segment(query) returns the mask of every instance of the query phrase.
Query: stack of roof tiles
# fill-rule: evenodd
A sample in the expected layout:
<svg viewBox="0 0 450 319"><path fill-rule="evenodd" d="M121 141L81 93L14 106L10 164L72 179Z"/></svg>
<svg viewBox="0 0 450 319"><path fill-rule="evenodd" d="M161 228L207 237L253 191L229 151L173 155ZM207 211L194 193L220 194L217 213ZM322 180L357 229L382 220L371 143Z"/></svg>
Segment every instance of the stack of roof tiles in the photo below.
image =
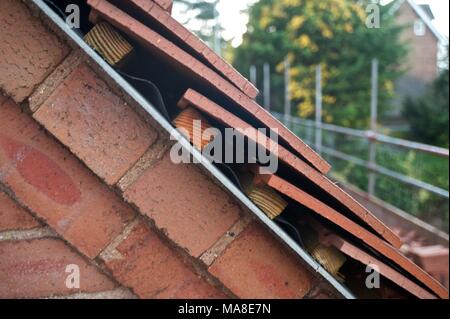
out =
<svg viewBox="0 0 450 319"><path fill-rule="evenodd" d="M39 12L31 1L1 0L0 5L0 90L0 230L0 297L46 297L50 296L116 298L305 298L337 297L336 292L268 231L239 203L194 164L174 164L169 157L171 143L168 134L112 81L86 54L59 32L54 34L33 12ZM290 131L254 101L259 91L247 80L171 16L172 2L163 0L87 0L92 25L107 22L135 47L138 55L134 62L143 73L162 81L160 88L172 121L187 108L221 126L234 128L251 139L261 133L249 134L258 128L277 129L280 138L277 155L282 166L281 173L253 176L251 183L269 188L287 202L280 208L308 210L304 219L299 211L299 230L305 222L318 233L321 245L333 247L348 258L365 265L377 264L398 295L425 298L448 298L448 290L399 251L403 243L394 232L325 176L331 166ZM81 288L69 288L65 285L66 265L79 265L81 269ZM164 67L165 74L146 68L147 63ZM254 141L267 148L272 141L264 136Z"/></svg>

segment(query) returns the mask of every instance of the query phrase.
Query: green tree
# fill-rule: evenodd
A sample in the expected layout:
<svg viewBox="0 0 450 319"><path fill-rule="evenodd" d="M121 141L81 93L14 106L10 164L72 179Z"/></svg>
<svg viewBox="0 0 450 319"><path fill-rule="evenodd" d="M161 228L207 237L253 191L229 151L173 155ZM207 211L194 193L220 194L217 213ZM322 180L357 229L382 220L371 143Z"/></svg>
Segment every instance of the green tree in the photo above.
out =
<svg viewBox="0 0 450 319"><path fill-rule="evenodd" d="M339 0L313 1L308 0L261 0L249 9L249 18L248 31L244 37L244 42L235 52L234 64L244 73L248 75L250 66L255 65L261 68L263 63L270 63L272 71L272 108L281 111L284 99L283 62L287 56L291 64L291 85L290 90L296 115L306 118L312 118L314 114L315 76L316 65L321 64L323 71L323 87L324 121L346 126L367 128L369 122L370 98L371 60L376 57L380 62L380 85L379 98L380 112L387 108L394 90L393 84L399 73L399 66L406 51L399 39L402 28L394 25L394 16L387 14L390 6L379 7L381 14L380 28L367 28L366 23L368 14L366 8L370 1Z"/></svg>
<svg viewBox="0 0 450 319"><path fill-rule="evenodd" d="M446 63L447 67L441 73L437 79L433 83L423 97L415 100L409 97L405 101L403 114L409 123L410 127L410 138L421 142L448 148L449 146L449 80L448 57L447 52Z"/></svg>

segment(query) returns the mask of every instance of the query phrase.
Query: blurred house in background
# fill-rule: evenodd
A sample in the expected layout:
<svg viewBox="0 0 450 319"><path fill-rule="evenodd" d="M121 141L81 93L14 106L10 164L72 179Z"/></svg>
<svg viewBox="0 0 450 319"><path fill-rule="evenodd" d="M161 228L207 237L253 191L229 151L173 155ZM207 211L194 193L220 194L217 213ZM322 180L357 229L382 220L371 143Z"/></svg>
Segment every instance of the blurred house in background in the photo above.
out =
<svg viewBox="0 0 450 319"><path fill-rule="evenodd" d="M396 15L398 24L405 27L402 36L402 41L407 44L409 53L403 68L406 73L396 82L396 96L393 110L388 116L393 119L400 119L401 116L402 104L406 96L419 97L425 92L426 86L435 80L439 72L439 68L440 56L448 42L447 38L442 35L433 25L434 15L429 5L418 5L412 0L397 0L397 4L393 8L392 14Z"/></svg>

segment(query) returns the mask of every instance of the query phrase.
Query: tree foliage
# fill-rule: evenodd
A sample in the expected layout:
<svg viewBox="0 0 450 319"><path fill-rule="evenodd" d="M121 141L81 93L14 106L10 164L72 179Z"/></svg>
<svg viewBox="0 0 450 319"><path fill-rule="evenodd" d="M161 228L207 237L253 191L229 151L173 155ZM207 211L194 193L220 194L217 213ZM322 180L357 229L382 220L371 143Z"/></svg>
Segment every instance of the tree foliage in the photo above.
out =
<svg viewBox="0 0 450 319"><path fill-rule="evenodd" d="M403 115L408 120L410 127L410 138L425 143L449 148L449 71L448 66L433 83L423 97L416 100L409 97L405 100ZM448 53L446 59L448 62Z"/></svg>
<svg viewBox="0 0 450 319"><path fill-rule="evenodd" d="M393 16L386 14L390 6L381 7L381 28L370 28L366 27L366 5L371 1L337 0L316 1L306 0L261 0L249 9L249 20L248 31L244 37L244 42L235 53L234 64L247 76L250 65L255 65L261 70L264 63L270 63L272 71L271 77L272 87L272 108L281 111L284 99L283 61L288 58L291 65L290 75L291 81L290 91L295 107L295 113L303 118L310 118L314 116L315 76L316 65L321 64L323 72L323 87L324 121L341 125L366 128L369 122L370 105L371 61L376 57L380 62L379 93L380 111L387 108L394 89L393 84L399 73L399 66L402 58L405 54L405 49L398 39L402 29L393 23ZM263 78L258 78L260 84Z"/></svg>

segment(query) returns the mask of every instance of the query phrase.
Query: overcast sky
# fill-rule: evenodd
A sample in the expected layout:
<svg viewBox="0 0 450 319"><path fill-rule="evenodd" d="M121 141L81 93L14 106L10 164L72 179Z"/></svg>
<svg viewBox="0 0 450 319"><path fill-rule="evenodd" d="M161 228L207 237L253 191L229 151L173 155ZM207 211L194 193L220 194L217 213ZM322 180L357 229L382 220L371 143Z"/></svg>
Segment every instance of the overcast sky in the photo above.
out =
<svg viewBox="0 0 450 319"><path fill-rule="evenodd" d="M246 31L246 26L248 19L246 15L241 13L241 11L251 4L258 0L219 0L218 10L220 14L220 21L225 30L223 35L226 40L233 39L233 45L238 46L242 40L242 36ZM448 37L449 33L449 0L416 0L416 3L421 4L429 4L431 7L436 18L437 19L433 22L438 30L444 35ZM175 8L174 13L175 17L179 16L177 8Z"/></svg>

